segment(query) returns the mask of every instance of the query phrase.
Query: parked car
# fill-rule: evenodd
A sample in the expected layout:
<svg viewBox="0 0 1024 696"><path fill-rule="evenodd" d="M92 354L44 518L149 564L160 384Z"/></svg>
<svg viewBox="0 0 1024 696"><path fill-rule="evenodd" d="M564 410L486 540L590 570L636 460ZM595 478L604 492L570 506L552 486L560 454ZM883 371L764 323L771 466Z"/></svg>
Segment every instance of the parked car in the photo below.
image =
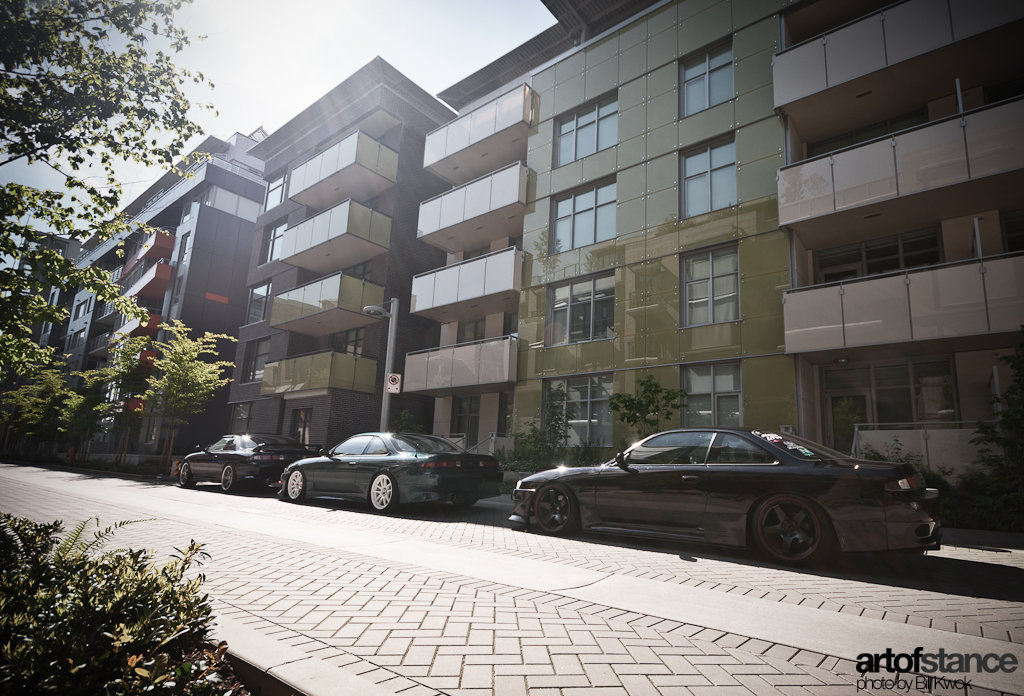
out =
<svg viewBox="0 0 1024 696"><path fill-rule="evenodd" d="M281 476L280 497L292 501L315 497L332 497L366 502L376 511L392 511L400 504L439 501L467 507L473 505L478 499L498 495L502 477L497 460L489 456L470 453L442 437L412 433L386 433L375 432L355 435L330 450L326 455L301 460L287 466Z"/></svg>
<svg viewBox="0 0 1024 696"><path fill-rule="evenodd" d="M521 479L512 495L514 506L510 521L515 528L534 527L547 534L571 533L578 530L683 539L734 547L753 547L775 562L807 564L837 551L923 550L940 548L941 526L937 514L937 490L925 487L921 473L912 465L857 460L806 439L758 430L726 428L674 430L655 434L639 442L602 466L550 469Z"/></svg>
<svg viewBox="0 0 1024 696"><path fill-rule="evenodd" d="M212 444L188 455L179 463L177 473L179 485L183 487L193 487L197 482L208 481L219 482L223 491L230 492L247 481L275 487L285 466L299 459L309 456L311 450L294 439L272 434L235 434L224 436Z"/></svg>

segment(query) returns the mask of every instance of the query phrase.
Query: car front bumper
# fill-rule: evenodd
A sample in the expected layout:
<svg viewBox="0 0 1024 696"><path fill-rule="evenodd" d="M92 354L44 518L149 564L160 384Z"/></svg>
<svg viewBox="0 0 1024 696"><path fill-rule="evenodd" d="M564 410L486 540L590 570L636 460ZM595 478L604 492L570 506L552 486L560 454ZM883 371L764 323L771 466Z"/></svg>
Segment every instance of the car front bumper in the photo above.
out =
<svg viewBox="0 0 1024 696"><path fill-rule="evenodd" d="M885 524L888 549L893 551L910 550L936 550L941 547L942 527L938 512L938 493L936 489L927 488L919 490L890 494L885 507Z"/></svg>

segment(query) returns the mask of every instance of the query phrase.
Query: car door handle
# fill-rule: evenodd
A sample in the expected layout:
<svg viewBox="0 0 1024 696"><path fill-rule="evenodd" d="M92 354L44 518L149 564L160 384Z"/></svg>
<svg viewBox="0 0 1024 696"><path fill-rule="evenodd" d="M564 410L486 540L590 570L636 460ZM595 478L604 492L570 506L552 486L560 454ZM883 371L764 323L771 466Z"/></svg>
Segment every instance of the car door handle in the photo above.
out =
<svg viewBox="0 0 1024 696"><path fill-rule="evenodd" d="M698 480L700 476L694 475L682 475L681 480L685 482L694 482Z"/></svg>

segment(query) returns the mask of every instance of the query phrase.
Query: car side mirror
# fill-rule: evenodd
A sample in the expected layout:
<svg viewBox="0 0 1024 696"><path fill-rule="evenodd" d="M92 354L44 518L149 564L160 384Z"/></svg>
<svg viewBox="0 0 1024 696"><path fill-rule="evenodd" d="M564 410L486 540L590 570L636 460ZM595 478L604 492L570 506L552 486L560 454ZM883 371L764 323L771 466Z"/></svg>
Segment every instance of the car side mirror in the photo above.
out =
<svg viewBox="0 0 1024 696"><path fill-rule="evenodd" d="M625 470L628 470L629 453L618 452L615 456L615 461L616 465Z"/></svg>

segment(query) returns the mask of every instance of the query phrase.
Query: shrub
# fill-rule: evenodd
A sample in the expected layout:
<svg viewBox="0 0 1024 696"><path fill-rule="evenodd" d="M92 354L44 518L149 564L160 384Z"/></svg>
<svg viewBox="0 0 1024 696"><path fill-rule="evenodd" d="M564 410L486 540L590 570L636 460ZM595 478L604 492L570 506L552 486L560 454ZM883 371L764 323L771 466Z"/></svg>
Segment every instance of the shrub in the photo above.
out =
<svg viewBox="0 0 1024 696"><path fill-rule="evenodd" d="M164 694L208 695L222 693L220 672L225 646L205 652L212 610L206 595L199 592L203 576L186 577L205 554L194 541L161 568L154 565L147 551L125 550L101 552L97 550L122 523L94 533L90 542L83 537L89 522L83 522L61 539L62 523L39 524L0 512L0 566L6 570L0 577L0 694L36 693L97 695Z"/></svg>

